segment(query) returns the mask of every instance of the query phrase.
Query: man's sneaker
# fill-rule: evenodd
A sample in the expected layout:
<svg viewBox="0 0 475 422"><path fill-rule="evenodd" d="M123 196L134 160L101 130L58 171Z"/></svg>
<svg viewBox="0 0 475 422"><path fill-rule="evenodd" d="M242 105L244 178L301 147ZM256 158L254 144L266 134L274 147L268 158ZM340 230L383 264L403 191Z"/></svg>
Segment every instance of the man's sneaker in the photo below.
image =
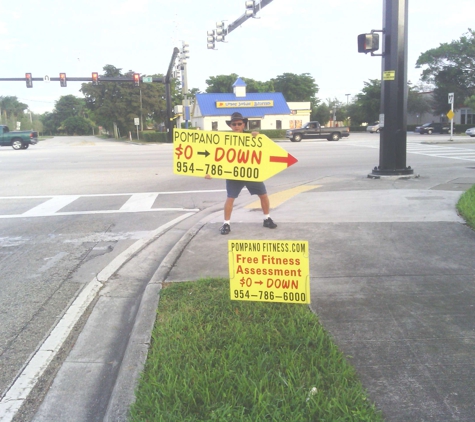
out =
<svg viewBox="0 0 475 422"><path fill-rule="evenodd" d="M263 223L263 226L268 228L273 229L277 227L277 226L270 217L266 219L265 219Z"/></svg>
<svg viewBox="0 0 475 422"><path fill-rule="evenodd" d="M220 232L222 235L226 235L230 233L231 229L230 230L230 225L226 223L220 228Z"/></svg>

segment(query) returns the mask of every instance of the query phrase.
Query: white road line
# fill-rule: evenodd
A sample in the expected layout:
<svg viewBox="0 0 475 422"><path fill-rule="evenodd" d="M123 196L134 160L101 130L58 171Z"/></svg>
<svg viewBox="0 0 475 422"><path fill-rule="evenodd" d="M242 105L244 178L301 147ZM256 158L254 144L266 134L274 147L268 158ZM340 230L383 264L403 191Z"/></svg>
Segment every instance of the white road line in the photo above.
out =
<svg viewBox="0 0 475 422"><path fill-rule="evenodd" d="M78 196L74 195L58 196L53 197L49 200L29 210L22 214L25 218L26 217L47 216L55 213L80 197Z"/></svg>
<svg viewBox="0 0 475 422"><path fill-rule="evenodd" d="M0 422L9 422L14 418L19 409L60 349L81 316L94 299L105 282L136 253L156 239L166 230L194 214L190 212L171 221L151 232L145 237L137 241L113 260L93 279L84 287L46 339L40 346L10 387L0 402Z"/></svg>
<svg viewBox="0 0 475 422"><path fill-rule="evenodd" d="M199 209L173 208L151 208L153 209L139 210L134 210L130 211L126 210L107 210L85 211L59 212L48 214L28 215L22 214L0 215L0 219L20 218L43 217L69 216L72 215L83 215L106 214L120 213L151 212L165 212L169 211L182 212L198 212Z"/></svg>
<svg viewBox="0 0 475 422"><path fill-rule="evenodd" d="M158 193L139 193L131 196L124 205L123 204L119 211L133 212L149 210L151 209L155 201L158 196Z"/></svg>
<svg viewBox="0 0 475 422"><path fill-rule="evenodd" d="M202 193L209 193L226 192L226 189L221 189L217 190L206 190L184 191L176 191L154 192L149 193L155 193L158 195L166 195L170 194L172 195L179 194ZM73 195L36 195L37 196L12 196L0 197L0 200L5 199L37 199L63 197L68 197ZM94 194L90 194L74 195L78 197L103 197L126 196L132 196L138 194L137 192L133 193L124 193Z"/></svg>

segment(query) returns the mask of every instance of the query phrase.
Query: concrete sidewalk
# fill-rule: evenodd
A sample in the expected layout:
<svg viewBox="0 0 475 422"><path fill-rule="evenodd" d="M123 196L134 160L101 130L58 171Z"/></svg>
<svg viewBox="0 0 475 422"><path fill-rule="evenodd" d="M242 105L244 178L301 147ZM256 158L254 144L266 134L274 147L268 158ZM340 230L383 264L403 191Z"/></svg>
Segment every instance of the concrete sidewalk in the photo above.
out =
<svg viewBox="0 0 475 422"><path fill-rule="evenodd" d="M174 282L196 280L203 277L229 277L227 243L229 239L256 240L309 240L312 308L319 316L322 323L356 368L371 398L382 411L387 421L471 421L475 420L475 294L475 234L456 213L455 205L462 191L458 189L424 186L412 179L399 182L345 178L337 179L329 178L304 190L273 208L270 214L279 227L275 230L263 229L261 211L255 205L245 206L250 199L243 194L233 213L231 231L227 237L219 234L222 218L222 208L198 222L182 238L169 253L145 290L132 335L113 390L110 397L105 421L124 421L144 359L162 282ZM34 420L51 421L59 400L49 393ZM83 416L66 411L64 421L86 421ZM274 197L270 203L279 204L279 197ZM475 177L465 185L475 184ZM74 408L88 405L85 401Z"/></svg>
<svg viewBox="0 0 475 422"><path fill-rule="evenodd" d="M202 277L228 277L227 244L228 239L309 240L312 307L325 327L356 368L371 398L383 412L388 421L475 421L475 288L475 234L456 213L455 205L462 192L420 189L385 189L325 191L325 185L296 196L272 211L272 218L279 224L276 230L263 229L260 210L244 208L235 210L232 220L230 236L221 236L218 231L222 221L221 213L214 214L187 246L168 276L167 281L193 280Z"/></svg>

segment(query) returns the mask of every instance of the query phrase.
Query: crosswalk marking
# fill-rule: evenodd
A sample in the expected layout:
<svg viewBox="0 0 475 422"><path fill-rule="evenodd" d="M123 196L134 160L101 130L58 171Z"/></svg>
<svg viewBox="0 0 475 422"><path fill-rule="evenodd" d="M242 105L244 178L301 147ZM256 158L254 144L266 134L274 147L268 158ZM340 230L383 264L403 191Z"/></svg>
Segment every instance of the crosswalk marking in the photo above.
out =
<svg viewBox="0 0 475 422"><path fill-rule="evenodd" d="M198 212L199 208L168 207L153 207L159 195L171 195L190 194L195 193L199 194L225 192L224 188L217 190L182 191L164 192L125 193L109 194L64 195L36 196L16 196L0 197L0 219L26 218L35 217L60 216L125 213L150 212ZM79 199L84 198L92 198L95 197L126 197L124 204L119 209L101 210L82 210L74 211L74 202ZM44 199L42 203L34 206L26 211L19 214L1 214L2 210L2 200L7 200L10 205L12 200L37 200ZM69 211L60 211L70 204Z"/></svg>
<svg viewBox="0 0 475 422"><path fill-rule="evenodd" d="M132 212L145 209L150 209L153 205L155 201L158 196L158 193L139 193L131 196L127 201L120 209L121 212Z"/></svg>
<svg viewBox="0 0 475 422"><path fill-rule="evenodd" d="M414 142L407 142L407 153L417 154L434 157L453 159L467 161L475 161L475 150L472 150L450 146L433 145L416 143ZM366 141L358 142L345 142L345 145L349 145L369 148L378 149L380 148L379 141Z"/></svg>
<svg viewBox="0 0 475 422"><path fill-rule="evenodd" d="M32 217L45 216L53 214L68 205L80 197L78 196L73 195L69 196L59 196L53 197L47 201L29 210L22 214L25 217Z"/></svg>

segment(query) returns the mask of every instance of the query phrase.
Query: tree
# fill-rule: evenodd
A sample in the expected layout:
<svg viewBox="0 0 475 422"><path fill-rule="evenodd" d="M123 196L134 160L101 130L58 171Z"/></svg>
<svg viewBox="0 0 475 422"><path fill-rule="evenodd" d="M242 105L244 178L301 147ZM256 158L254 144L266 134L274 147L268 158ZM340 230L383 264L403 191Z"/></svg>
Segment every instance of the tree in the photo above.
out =
<svg viewBox="0 0 475 422"><path fill-rule="evenodd" d="M23 116L26 109L28 109L28 105L23 103L19 102L17 96L0 96L0 122L5 122L4 124L14 121Z"/></svg>
<svg viewBox="0 0 475 422"><path fill-rule="evenodd" d="M238 74L233 73L229 75L221 75L213 76L209 77L206 81L207 86L206 93L233 93L233 85L238 77Z"/></svg>
<svg viewBox="0 0 475 422"><path fill-rule="evenodd" d="M155 83L140 84L140 88L135 87L132 83L102 82L98 85L92 85L92 83L82 84L81 91L85 96L87 108L93 112L96 123L103 126L112 132L116 123L121 135L125 135L130 131L134 131L134 118L142 116L144 120L158 123L166 119L166 103L165 88L163 84ZM134 72L130 70L123 75L122 70L111 65L107 65L103 67L104 73L102 76L112 77L129 76L131 79ZM176 81L172 82L172 92L176 94ZM161 77L161 75L149 75L155 77Z"/></svg>
<svg viewBox="0 0 475 422"><path fill-rule="evenodd" d="M64 126L64 121L72 117L80 117L85 118L86 114L85 104L85 100L74 96L75 95L67 95L61 97L55 104L53 111L49 113L44 113L41 117L41 119L45 133L53 135L61 131Z"/></svg>
<svg viewBox="0 0 475 422"><path fill-rule="evenodd" d="M316 96L319 90L318 85L316 84L314 79L310 74L306 73L299 75L291 73L285 73L278 76L272 80L276 92L281 92L288 103L289 102L295 101L301 102L310 101L315 108L318 104Z"/></svg>
<svg viewBox="0 0 475 422"><path fill-rule="evenodd" d="M458 104L463 104L466 99L475 94L475 31L470 29L467 33L463 34L459 40L441 44L436 48L431 49L421 54L416 63L416 67L420 68L424 67L422 74L422 80L431 83L436 87L434 91L434 100L433 109L436 114L447 112L447 99L448 93L453 92L456 100Z"/></svg>
<svg viewBox="0 0 475 422"><path fill-rule="evenodd" d="M72 116L64 120L62 124L62 129L69 135L83 135L87 134L91 132L91 127L88 121L84 117L78 116Z"/></svg>
<svg viewBox="0 0 475 422"><path fill-rule="evenodd" d="M465 100L464 106L465 105L473 110L475 110L475 95L473 95L469 97Z"/></svg>
<svg viewBox="0 0 475 422"><path fill-rule="evenodd" d="M317 121L322 125L324 125L330 120L332 112L331 113L330 107L325 103L323 103L319 105L312 111L311 116L311 120L313 121Z"/></svg>
<svg viewBox="0 0 475 422"><path fill-rule="evenodd" d="M368 82L364 82L364 87L361 92L355 96L355 100L352 105L348 107L349 116L353 125L358 125L364 123L370 123L377 120L380 112L381 94L381 80L377 79L373 79Z"/></svg>
<svg viewBox="0 0 475 422"><path fill-rule="evenodd" d="M239 76L234 73L229 75L222 75L212 76L206 80L207 85L206 92L209 93L233 93L233 86ZM267 92L274 92L274 87L272 81L263 82L248 78L243 77L241 78L246 84L246 93Z"/></svg>

